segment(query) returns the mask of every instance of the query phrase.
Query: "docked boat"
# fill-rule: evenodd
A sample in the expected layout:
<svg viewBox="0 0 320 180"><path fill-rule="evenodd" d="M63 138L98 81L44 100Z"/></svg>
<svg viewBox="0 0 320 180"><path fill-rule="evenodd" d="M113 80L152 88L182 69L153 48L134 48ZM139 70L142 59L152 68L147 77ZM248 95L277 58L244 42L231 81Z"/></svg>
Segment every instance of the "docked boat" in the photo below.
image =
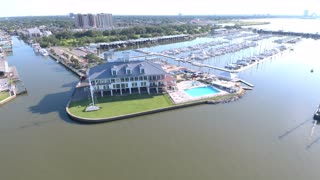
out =
<svg viewBox="0 0 320 180"><path fill-rule="evenodd" d="M48 56L49 54L46 49L40 49L39 52L42 56Z"/></svg>
<svg viewBox="0 0 320 180"><path fill-rule="evenodd" d="M34 43L31 45L33 49L36 54L40 52L39 51L41 48L39 44L40 43Z"/></svg>
<svg viewBox="0 0 320 180"><path fill-rule="evenodd" d="M315 113L313 119L317 121L320 121L320 106L319 104L318 108Z"/></svg>

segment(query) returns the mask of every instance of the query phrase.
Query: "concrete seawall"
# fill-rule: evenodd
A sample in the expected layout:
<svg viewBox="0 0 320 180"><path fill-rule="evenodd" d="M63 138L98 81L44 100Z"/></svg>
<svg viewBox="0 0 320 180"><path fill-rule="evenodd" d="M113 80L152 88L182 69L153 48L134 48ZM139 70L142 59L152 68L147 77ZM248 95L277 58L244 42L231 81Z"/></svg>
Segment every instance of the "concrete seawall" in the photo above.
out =
<svg viewBox="0 0 320 180"><path fill-rule="evenodd" d="M71 98L69 101L66 107L66 111L69 117L73 120L79 123L84 124L95 124L109 122L119 120L136 117L146 115L162 112L167 111L174 110L182 108L190 107L198 105L207 104L215 104L233 102L239 99L244 96L245 92L242 88L238 93L231 97L221 97L221 99L215 100L206 100L194 102L189 103L180 105L175 105L170 107L158 109L147 111L130 114L123 115L119 116L104 118L85 118L74 115L69 111L69 106L71 102Z"/></svg>
<svg viewBox="0 0 320 180"><path fill-rule="evenodd" d="M16 95L12 95L14 96L9 96L9 97L1 101L0 100L0 105L5 105L3 104L7 103L16 98Z"/></svg>
<svg viewBox="0 0 320 180"><path fill-rule="evenodd" d="M80 77L85 76L85 74L81 73L77 70L70 66L66 63L65 62L63 59L61 59L58 57L50 53L49 52L49 56L57 61L69 70L75 74Z"/></svg>

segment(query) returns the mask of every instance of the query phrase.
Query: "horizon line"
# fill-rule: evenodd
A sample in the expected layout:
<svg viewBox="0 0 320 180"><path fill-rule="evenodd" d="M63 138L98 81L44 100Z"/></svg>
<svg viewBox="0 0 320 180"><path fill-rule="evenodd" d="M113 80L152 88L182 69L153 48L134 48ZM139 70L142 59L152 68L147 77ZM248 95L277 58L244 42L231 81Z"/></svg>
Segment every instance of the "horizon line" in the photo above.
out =
<svg viewBox="0 0 320 180"><path fill-rule="evenodd" d="M183 16L206 16L267 16L271 17L274 16L278 16L297 17L303 17L303 15L281 14L180 14L159 14L155 15L145 14L135 14L137 15L131 14L115 14L109 13L107 14L112 14L112 16ZM0 18L8 18L27 17L43 17L62 16L69 16L72 12L68 14L44 15L30 15L12 16L0 16ZM96 13L72 13L75 14L98 14Z"/></svg>

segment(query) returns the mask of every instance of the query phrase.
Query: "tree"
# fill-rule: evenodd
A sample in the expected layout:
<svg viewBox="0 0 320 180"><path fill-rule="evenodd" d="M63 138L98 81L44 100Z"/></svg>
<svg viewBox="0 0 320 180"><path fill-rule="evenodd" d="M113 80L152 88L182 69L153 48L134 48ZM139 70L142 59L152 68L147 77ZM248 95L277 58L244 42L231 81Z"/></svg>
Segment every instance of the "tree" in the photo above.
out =
<svg viewBox="0 0 320 180"><path fill-rule="evenodd" d="M103 35L105 36L109 36L110 35L110 31L109 30L105 30L104 32L103 30Z"/></svg>
<svg viewBox="0 0 320 180"><path fill-rule="evenodd" d="M87 54L84 58L88 60L90 61L88 62L96 62L100 60L100 58L94 54Z"/></svg>
<svg viewBox="0 0 320 180"><path fill-rule="evenodd" d="M115 30L111 30L110 33L110 35L114 35L113 36L118 34L119 33Z"/></svg>
<svg viewBox="0 0 320 180"><path fill-rule="evenodd" d="M69 39L73 38L73 34L69 31L65 31L61 32L55 35L57 39L61 40L62 39Z"/></svg>

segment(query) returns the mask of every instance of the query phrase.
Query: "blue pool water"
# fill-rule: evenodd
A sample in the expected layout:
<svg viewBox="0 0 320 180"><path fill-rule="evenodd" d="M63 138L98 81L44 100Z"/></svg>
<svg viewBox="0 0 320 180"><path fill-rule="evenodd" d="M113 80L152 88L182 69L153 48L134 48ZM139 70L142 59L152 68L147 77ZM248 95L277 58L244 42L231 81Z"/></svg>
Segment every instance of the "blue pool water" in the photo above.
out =
<svg viewBox="0 0 320 180"><path fill-rule="evenodd" d="M201 87L193 88L185 90L184 91L189 95L192 97L198 97L214 94L218 93L220 92L216 89L212 87L208 86L206 87Z"/></svg>

